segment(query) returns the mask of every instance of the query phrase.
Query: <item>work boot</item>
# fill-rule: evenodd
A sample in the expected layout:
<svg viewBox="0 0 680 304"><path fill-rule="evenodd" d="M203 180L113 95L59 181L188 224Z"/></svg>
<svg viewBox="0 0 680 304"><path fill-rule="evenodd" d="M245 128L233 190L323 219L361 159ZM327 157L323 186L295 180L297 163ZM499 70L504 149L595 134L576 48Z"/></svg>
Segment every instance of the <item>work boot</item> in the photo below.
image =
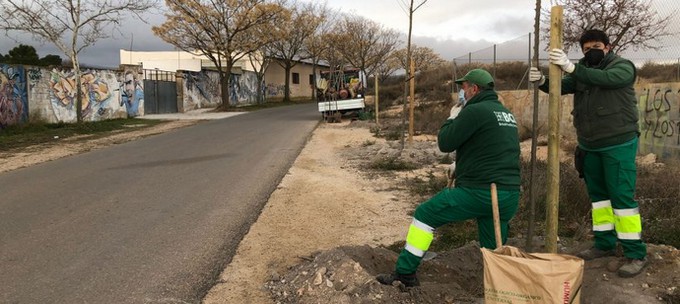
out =
<svg viewBox="0 0 680 304"><path fill-rule="evenodd" d="M400 274L395 272L391 274L380 274L376 276L376 280L382 284L387 285L392 285L393 281L398 281L402 283L407 287L412 287L420 285L415 273L411 274Z"/></svg>
<svg viewBox="0 0 680 304"><path fill-rule="evenodd" d="M591 260L595 259L609 256L613 256L616 254L615 250L602 250L595 247L590 248L582 251L576 254L576 256L581 258L585 260Z"/></svg>
<svg viewBox="0 0 680 304"><path fill-rule="evenodd" d="M642 259L630 259L622 266L618 270L618 275L621 277L628 278L633 277L637 275L647 266L648 262L646 257Z"/></svg>

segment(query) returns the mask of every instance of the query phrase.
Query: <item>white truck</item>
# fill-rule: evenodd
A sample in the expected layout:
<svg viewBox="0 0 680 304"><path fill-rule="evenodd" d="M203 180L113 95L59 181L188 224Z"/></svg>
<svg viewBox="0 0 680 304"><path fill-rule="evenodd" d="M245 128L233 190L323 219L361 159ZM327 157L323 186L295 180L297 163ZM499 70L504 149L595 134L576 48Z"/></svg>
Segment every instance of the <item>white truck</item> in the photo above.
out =
<svg viewBox="0 0 680 304"><path fill-rule="evenodd" d="M352 69L321 71L321 77L316 81L318 109L324 119L328 119L333 118L339 120L344 113L364 111L365 105L364 95L366 78L363 72L358 69Z"/></svg>

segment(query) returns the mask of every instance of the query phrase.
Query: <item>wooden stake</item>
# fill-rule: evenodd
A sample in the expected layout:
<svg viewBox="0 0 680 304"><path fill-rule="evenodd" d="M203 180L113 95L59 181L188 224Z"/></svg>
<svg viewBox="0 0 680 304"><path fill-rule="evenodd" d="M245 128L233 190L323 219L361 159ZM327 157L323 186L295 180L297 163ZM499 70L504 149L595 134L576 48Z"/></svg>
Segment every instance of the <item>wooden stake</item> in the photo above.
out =
<svg viewBox="0 0 680 304"><path fill-rule="evenodd" d="M502 248L502 239L499 214L499 210L497 194L497 188L495 183L491 183L491 193L492 207L494 227L495 236L496 244L496 249Z"/></svg>
<svg viewBox="0 0 680 304"><path fill-rule="evenodd" d="M561 87L562 71L560 67L550 63L549 70L549 123L548 146L548 155L547 159L548 163L547 173L548 183L547 187L546 218L546 233L545 244L546 250L550 253L557 253L557 243L559 199L559 143L561 111ZM558 48L562 50L562 22L563 10L562 6L552 6L551 13L550 49Z"/></svg>
<svg viewBox="0 0 680 304"><path fill-rule="evenodd" d="M414 110L415 88L415 79L414 66L414 62L412 59L410 62L410 73L411 77L409 82L410 84L410 98L409 103L410 101L409 118L409 133L408 140L410 144L413 141L414 129Z"/></svg>
<svg viewBox="0 0 680 304"><path fill-rule="evenodd" d="M379 127L380 124L379 119L379 82L378 77L379 79L379 75L377 72L374 77L375 79L375 99L374 97L375 105L375 115L376 123Z"/></svg>

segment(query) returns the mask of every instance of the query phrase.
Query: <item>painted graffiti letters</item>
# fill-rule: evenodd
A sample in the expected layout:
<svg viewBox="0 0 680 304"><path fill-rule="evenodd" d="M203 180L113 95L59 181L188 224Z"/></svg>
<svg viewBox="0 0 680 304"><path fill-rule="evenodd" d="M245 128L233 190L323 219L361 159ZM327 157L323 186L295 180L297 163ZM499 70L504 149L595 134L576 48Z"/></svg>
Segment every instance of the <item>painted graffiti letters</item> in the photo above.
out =
<svg viewBox="0 0 680 304"><path fill-rule="evenodd" d="M639 101L641 118L640 125L642 138L650 147L671 145L677 147L680 143L680 110L680 90L674 85L667 87L655 87L651 85L642 91ZM665 140L673 140L669 143Z"/></svg>
<svg viewBox="0 0 680 304"><path fill-rule="evenodd" d="M23 66L12 66L0 64L0 130L6 126L26 122L28 118L28 105L27 90Z"/></svg>

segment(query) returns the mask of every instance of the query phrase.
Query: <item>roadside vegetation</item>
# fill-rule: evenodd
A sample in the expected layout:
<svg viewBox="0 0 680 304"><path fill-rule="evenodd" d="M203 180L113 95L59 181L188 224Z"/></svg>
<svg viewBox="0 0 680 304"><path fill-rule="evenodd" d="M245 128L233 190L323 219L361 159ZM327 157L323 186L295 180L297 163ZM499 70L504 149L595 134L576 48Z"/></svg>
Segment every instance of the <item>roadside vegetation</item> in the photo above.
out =
<svg viewBox="0 0 680 304"><path fill-rule="evenodd" d="M8 151L14 149L19 149L34 145L50 143L55 141L55 139L64 139L80 135L86 137L86 139L93 139L105 136L111 132L122 131L136 130L150 127L164 122L159 120L155 120L132 118L126 119L116 119L92 122L72 123L47 123L39 122L22 124L9 126L0 130L0 151Z"/></svg>

